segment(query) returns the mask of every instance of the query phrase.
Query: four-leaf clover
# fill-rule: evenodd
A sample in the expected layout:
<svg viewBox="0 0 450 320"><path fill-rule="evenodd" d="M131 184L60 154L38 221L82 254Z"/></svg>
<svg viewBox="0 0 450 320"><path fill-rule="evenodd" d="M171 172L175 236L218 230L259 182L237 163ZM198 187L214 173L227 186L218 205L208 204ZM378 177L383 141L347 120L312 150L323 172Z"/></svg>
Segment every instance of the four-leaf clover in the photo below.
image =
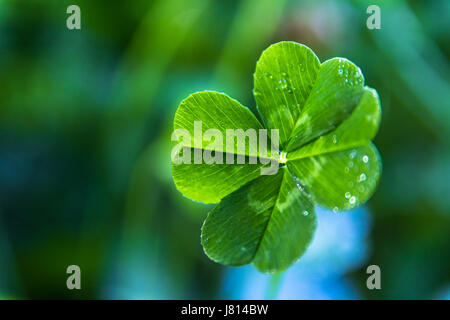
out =
<svg viewBox="0 0 450 320"><path fill-rule="evenodd" d="M262 272L278 272L287 268L301 256L311 242L316 226L315 205L338 211L354 208L366 202L371 196L378 182L381 170L381 160L377 150L371 141L377 133L381 115L379 99L376 91L364 85L364 79L360 69L346 58L334 58L321 63L312 50L305 46L294 42L279 42L265 50L257 63L254 78L254 96L262 124L249 109L222 93L208 91L195 93L187 97L179 106L175 114L174 129L187 129L194 136L194 121L202 121L203 129L214 128L225 134L226 129L279 129L279 171L274 175L260 175L262 163L228 164L172 164L172 173L175 184L182 194L195 201L218 204L208 215L202 228L201 241L205 252L212 260L226 265L237 266L253 263ZM199 144L192 139L179 152L195 152L195 148L206 148L209 142L204 140ZM221 152L225 149L218 148L214 151Z"/></svg>

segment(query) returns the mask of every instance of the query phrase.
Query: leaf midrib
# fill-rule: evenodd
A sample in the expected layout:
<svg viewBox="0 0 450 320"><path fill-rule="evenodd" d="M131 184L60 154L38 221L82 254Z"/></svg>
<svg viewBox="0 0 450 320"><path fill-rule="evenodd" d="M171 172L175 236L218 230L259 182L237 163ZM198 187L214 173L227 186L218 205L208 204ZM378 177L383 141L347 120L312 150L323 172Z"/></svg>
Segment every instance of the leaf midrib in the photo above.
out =
<svg viewBox="0 0 450 320"><path fill-rule="evenodd" d="M262 159L271 161L273 160L279 162L277 163L281 163L279 158L280 154L280 151L278 151L278 158L265 157L258 155L251 155L239 153L233 153L215 150L216 149L203 148L199 148L193 147L190 145L185 145L183 144L182 148L188 148L192 150L193 151L197 150L201 150L206 151L204 150L217 152L219 153L223 153L225 157L227 154L231 154L236 156L253 157L258 159ZM266 164L261 163L261 164L266 165ZM225 164L227 163L222 163Z"/></svg>
<svg viewBox="0 0 450 320"><path fill-rule="evenodd" d="M366 143L360 143L350 144L344 147L326 151L318 153L308 154L303 156L299 156L294 158L289 158L289 153L287 153L287 159L286 163L297 160L305 159L309 158L328 154L336 152L341 152L347 150L364 146L368 145L370 142L370 140L366 141L364 142ZM314 143L317 139L312 140L310 143ZM296 149L295 151L299 150L300 149ZM309 144L309 143L305 145L303 147Z"/></svg>
<svg viewBox="0 0 450 320"><path fill-rule="evenodd" d="M274 205L270 208L270 214L263 232L261 237L260 238L254 253L250 261L253 261L255 258L260 248L262 241L265 236L267 230L273 215L273 213L278 203L278 202L280 195L281 189L283 185L285 177L286 172L283 168L283 176L280 185ZM288 174L292 177L289 171L288 170Z"/></svg>

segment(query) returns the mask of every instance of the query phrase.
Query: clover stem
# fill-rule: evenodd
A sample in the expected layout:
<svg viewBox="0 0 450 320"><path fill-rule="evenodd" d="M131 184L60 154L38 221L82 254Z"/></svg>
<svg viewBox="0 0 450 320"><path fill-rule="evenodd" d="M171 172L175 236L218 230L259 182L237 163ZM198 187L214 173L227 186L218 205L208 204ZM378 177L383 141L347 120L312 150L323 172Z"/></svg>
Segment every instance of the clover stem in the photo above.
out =
<svg viewBox="0 0 450 320"><path fill-rule="evenodd" d="M268 287L266 295L266 299L273 300L277 299L281 286L284 273L285 272L280 272L272 275L269 281Z"/></svg>

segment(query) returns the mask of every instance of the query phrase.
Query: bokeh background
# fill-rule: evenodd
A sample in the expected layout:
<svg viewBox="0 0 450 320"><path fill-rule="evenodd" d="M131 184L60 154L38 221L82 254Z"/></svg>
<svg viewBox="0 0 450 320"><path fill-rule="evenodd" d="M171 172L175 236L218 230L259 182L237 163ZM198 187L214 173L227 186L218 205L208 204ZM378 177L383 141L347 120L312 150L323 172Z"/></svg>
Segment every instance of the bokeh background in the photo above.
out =
<svg viewBox="0 0 450 320"><path fill-rule="evenodd" d="M0 2L0 299L51 298L132 299L450 299L450 0L392 1L209 0L67 1L4 1ZM205 256L200 245L200 226L211 206L193 202L183 197L176 189L171 178L170 159L172 121L178 103L190 93L207 89L223 91L253 109L252 76L257 58L269 44L283 40L298 41L311 47L322 61L337 56L347 57L361 67L368 85L377 89L381 97L383 117L379 133L375 140L383 158L384 170L380 184L372 199L360 209L336 214L318 208L318 228L313 243L302 259L281 276L260 275L252 266L230 268L214 263ZM66 267L72 264L80 265L82 273L82 291L66 289ZM382 274L382 290L366 289L366 267L371 264L379 264ZM72 3L81 7L81 30L68 30L66 9ZM381 30L368 30L366 9L372 3L381 7Z"/></svg>

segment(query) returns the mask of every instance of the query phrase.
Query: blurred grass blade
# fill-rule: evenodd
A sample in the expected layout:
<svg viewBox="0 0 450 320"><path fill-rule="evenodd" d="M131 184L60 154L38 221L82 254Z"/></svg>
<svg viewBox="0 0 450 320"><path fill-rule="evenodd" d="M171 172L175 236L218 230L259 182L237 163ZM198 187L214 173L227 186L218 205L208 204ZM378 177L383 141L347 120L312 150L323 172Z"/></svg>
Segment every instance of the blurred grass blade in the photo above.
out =
<svg viewBox="0 0 450 320"><path fill-rule="evenodd" d="M214 78L214 85L231 93L235 96L244 99L251 88L251 84L248 80L249 75L253 72L254 62L260 52L267 44L278 27L286 6L286 0L242 0L240 4L231 26L215 71Z"/></svg>
<svg viewBox="0 0 450 320"><path fill-rule="evenodd" d="M132 165L141 147L146 122L149 116L155 109L152 105L153 99L157 93L166 69L180 45L199 17L207 7L209 0L197 0L186 2L175 0L159 0L150 8L147 16L134 36L126 53L116 81L111 109L106 116L104 126L105 142L104 140L105 157L108 161L109 169L107 174L114 188L121 186L125 183Z"/></svg>

